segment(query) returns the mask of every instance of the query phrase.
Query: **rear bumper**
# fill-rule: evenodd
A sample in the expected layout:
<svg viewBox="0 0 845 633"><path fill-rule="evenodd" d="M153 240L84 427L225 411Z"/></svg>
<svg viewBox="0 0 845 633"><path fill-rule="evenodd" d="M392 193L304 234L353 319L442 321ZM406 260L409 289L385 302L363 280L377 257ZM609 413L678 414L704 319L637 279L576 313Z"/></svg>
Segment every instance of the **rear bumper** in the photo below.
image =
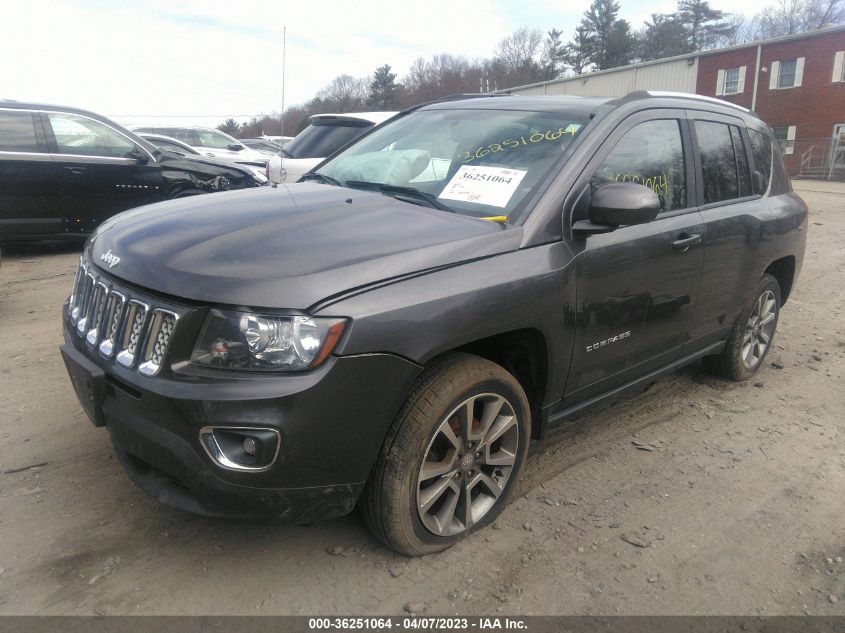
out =
<svg viewBox="0 0 845 633"><path fill-rule="evenodd" d="M103 357L74 332L66 318L64 356L101 376L102 384L93 416L108 429L117 457L132 481L157 500L185 511L212 516L273 516L289 522L306 522L342 515L352 510L378 454L389 427L420 368L409 361L385 353L331 358L320 368L309 373L266 376L221 372L220 377L185 373L147 377ZM277 429L282 442L277 459L268 470L251 472L226 470L211 458L201 444L198 433L205 426L233 426Z"/></svg>

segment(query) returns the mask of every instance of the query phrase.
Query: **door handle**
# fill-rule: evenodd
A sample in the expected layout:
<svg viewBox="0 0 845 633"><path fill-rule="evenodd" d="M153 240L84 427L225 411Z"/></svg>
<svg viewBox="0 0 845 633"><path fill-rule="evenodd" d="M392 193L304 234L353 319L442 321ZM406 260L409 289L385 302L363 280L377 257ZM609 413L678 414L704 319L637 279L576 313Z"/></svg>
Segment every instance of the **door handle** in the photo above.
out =
<svg viewBox="0 0 845 633"><path fill-rule="evenodd" d="M703 237L699 234L689 235L683 232L678 239L672 242L672 247L682 253L686 253L690 248L692 246L701 243Z"/></svg>
<svg viewBox="0 0 845 633"><path fill-rule="evenodd" d="M82 174L86 171L86 168L81 166L65 166L64 168L68 173L77 175Z"/></svg>

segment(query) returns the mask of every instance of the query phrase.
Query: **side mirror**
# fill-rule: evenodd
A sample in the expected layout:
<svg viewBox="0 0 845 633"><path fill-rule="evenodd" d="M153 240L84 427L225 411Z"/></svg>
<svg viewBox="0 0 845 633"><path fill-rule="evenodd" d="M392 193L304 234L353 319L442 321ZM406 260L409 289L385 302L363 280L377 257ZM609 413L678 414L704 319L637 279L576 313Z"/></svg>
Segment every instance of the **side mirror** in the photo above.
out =
<svg viewBox="0 0 845 633"><path fill-rule="evenodd" d="M766 191L768 187L768 184L766 176L758 170L754 170L752 174L753 188L754 186L754 193L762 196Z"/></svg>
<svg viewBox="0 0 845 633"><path fill-rule="evenodd" d="M227 149L231 151L241 151L243 150L243 146L239 144L232 143L227 146Z"/></svg>
<svg viewBox="0 0 845 633"><path fill-rule="evenodd" d="M137 148L127 153L127 157L131 158L136 160L139 165L146 165L149 161L149 155L141 149Z"/></svg>
<svg viewBox="0 0 845 633"><path fill-rule="evenodd" d="M589 208L587 221L581 220L573 224L573 233L580 234L607 233L619 227L650 222L656 218L661 209L661 201L657 194L649 188L635 183L625 182L605 184L593 194Z"/></svg>

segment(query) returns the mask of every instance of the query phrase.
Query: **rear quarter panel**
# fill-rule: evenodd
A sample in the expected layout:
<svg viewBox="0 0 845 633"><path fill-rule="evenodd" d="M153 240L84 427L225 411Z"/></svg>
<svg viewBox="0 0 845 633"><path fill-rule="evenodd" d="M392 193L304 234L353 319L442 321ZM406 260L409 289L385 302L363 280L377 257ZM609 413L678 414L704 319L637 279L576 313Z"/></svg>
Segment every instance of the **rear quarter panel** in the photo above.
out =
<svg viewBox="0 0 845 633"><path fill-rule="evenodd" d="M791 256L795 257L795 272L793 283L797 280L804 259L808 229L809 210L803 199L794 191L770 197L770 206L773 216L771 229L775 236L773 261L784 257Z"/></svg>

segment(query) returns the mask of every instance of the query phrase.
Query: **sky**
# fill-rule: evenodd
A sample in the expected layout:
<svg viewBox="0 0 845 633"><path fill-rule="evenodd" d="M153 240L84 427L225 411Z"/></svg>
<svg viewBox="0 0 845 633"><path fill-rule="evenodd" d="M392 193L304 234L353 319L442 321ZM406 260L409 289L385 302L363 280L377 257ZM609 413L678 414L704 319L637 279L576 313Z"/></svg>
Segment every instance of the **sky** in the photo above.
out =
<svg viewBox="0 0 845 633"><path fill-rule="evenodd" d="M591 0L545 2L541 0L392 0L322 0L315 2L280 0L60 0L43 4L16 0L0 0L0 98L56 103L89 109L127 124L178 120L190 125L216 125L229 115L241 120L282 109L283 31L286 27L285 106L305 102L338 74L368 75L387 62L400 78L416 58L447 52L472 58L492 56L496 43L520 26L561 29L567 41ZM674 0L621 0L621 15L638 28L653 12L672 12ZM744 0L740 9L751 16L769 3L765 0ZM711 6L727 11L740 11L731 0L710 0Z"/></svg>

